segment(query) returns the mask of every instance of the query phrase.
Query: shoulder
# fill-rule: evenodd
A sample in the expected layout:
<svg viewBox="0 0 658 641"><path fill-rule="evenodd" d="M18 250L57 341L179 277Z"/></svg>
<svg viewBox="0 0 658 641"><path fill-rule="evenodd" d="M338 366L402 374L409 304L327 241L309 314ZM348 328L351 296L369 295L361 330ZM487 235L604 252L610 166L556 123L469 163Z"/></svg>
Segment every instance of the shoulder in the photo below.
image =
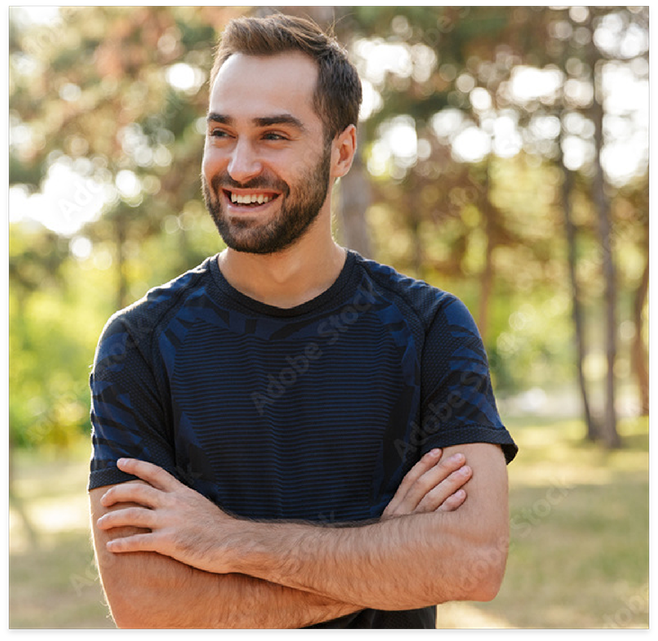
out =
<svg viewBox="0 0 658 641"><path fill-rule="evenodd" d="M107 322L101 335L101 341L112 341L113 337L129 335L132 341L140 343L154 336L158 328L164 323L193 297L203 294L211 278L210 269L212 258L208 258L195 268L191 269L168 282L151 289L140 299L125 308L114 313Z"/></svg>
<svg viewBox="0 0 658 641"><path fill-rule="evenodd" d="M356 264L370 281L380 297L387 298L392 302L405 309L407 314L415 315L426 330L435 322L442 320L450 325L459 325L472 329L476 326L466 306L456 295L429 284L424 281L402 274L390 266L368 259L356 254Z"/></svg>

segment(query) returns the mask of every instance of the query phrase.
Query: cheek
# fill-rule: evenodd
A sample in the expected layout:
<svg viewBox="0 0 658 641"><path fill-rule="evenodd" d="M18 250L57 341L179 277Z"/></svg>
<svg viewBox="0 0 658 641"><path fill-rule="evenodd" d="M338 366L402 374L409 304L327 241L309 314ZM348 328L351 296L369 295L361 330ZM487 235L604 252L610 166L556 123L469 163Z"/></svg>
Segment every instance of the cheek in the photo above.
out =
<svg viewBox="0 0 658 641"><path fill-rule="evenodd" d="M204 150L201 169L204 176L209 177L221 170L222 166L222 155L206 143Z"/></svg>
<svg viewBox="0 0 658 641"><path fill-rule="evenodd" d="M209 173L211 168L211 161L209 157L207 149L204 152L201 165L201 172L204 177L208 178Z"/></svg>

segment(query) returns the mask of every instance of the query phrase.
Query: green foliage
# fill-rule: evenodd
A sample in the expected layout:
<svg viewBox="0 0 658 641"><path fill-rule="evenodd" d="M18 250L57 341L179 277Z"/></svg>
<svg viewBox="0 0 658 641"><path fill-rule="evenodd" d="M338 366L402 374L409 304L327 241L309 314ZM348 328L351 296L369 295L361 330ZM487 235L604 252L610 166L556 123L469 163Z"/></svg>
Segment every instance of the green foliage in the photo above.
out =
<svg viewBox="0 0 658 641"><path fill-rule="evenodd" d="M28 446L48 444L67 447L74 438L87 429L89 405L87 381L96 341L103 323L104 312L109 313L108 307L99 306L102 286L94 292L89 278L68 259L57 267L58 280L44 277L38 289L23 275L23 281L16 280L10 291L9 304L10 337L9 344L9 384L11 399L9 410L10 438L14 444ZM38 245L39 239L35 233L23 238L19 228L12 228L12 260L16 260L23 267L29 266L29 249L21 255L16 253L21 241Z"/></svg>
<svg viewBox="0 0 658 641"><path fill-rule="evenodd" d="M563 169L558 152L561 137L567 134L591 146L587 105L576 104L561 85L562 97L536 98L514 102L508 88L515 70L525 65L555 69L587 89L601 63L617 59L641 79L643 52L639 49L630 62L610 48L592 62L585 36L608 20L615 40L646 32L646 13L643 9L610 8L484 7L312 7L284 9L332 22L367 83L382 99L362 123L362 158L369 171L372 199L367 218L377 259L459 295L471 309L485 339L498 391L507 393L573 379L574 365L570 318L571 304L563 224ZM9 11L10 191L24 204L42 193L43 225L11 212L9 269L10 285L10 421L12 440L18 444L67 443L71 436L87 428L87 377L97 337L110 314L223 248L201 200L199 176L212 47L227 20L255 9L235 7L67 7L43 24L21 20L20 7ZM638 174L609 189L615 257L619 267L621 339L619 371L630 375L629 345L641 327L632 308L640 297L648 251L648 176ZM590 166L586 163L576 173L571 201L578 230L577 271L592 342L600 336L601 251L597 237ZM455 137L469 127L491 132L496 116L508 117L523 140L516 153L489 153L466 162L455 154ZM416 151L402 156L391 141L401 124L406 140L416 139ZM378 58L366 60L364 50L383 45L399 47ZM490 97L490 108L478 106L476 89ZM624 116L609 121L621 128ZM601 351L590 347L594 361Z"/></svg>

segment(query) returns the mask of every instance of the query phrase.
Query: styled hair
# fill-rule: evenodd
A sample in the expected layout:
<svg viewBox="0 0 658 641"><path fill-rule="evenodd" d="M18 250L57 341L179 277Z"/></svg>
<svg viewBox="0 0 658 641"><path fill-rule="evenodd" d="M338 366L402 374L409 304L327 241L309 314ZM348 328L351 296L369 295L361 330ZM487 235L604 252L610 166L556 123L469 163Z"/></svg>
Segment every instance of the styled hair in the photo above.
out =
<svg viewBox="0 0 658 641"><path fill-rule="evenodd" d="M346 52L333 37L326 34L312 21L283 14L275 14L263 18L243 17L230 21L224 30L217 48L210 79L211 89L221 67L230 56L237 53L254 56L268 56L297 51L304 53L314 60L318 68L318 77L313 99L315 107L323 123L325 138L331 140L351 124L356 126L362 97L361 83L355 68L348 60Z"/></svg>

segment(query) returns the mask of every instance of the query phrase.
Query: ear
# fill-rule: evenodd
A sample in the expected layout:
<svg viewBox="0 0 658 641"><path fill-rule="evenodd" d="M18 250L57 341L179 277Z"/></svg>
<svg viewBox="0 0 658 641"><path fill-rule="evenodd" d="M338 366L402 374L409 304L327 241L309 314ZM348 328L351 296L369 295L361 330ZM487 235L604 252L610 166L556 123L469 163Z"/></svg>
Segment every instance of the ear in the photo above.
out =
<svg viewBox="0 0 658 641"><path fill-rule="evenodd" d="M356 127L350 124L346 129L336 136L332 142L332 172L331 174L333 178L339 178L347 174L352 165L355 156L357 144L356 139Z"/></svg>

